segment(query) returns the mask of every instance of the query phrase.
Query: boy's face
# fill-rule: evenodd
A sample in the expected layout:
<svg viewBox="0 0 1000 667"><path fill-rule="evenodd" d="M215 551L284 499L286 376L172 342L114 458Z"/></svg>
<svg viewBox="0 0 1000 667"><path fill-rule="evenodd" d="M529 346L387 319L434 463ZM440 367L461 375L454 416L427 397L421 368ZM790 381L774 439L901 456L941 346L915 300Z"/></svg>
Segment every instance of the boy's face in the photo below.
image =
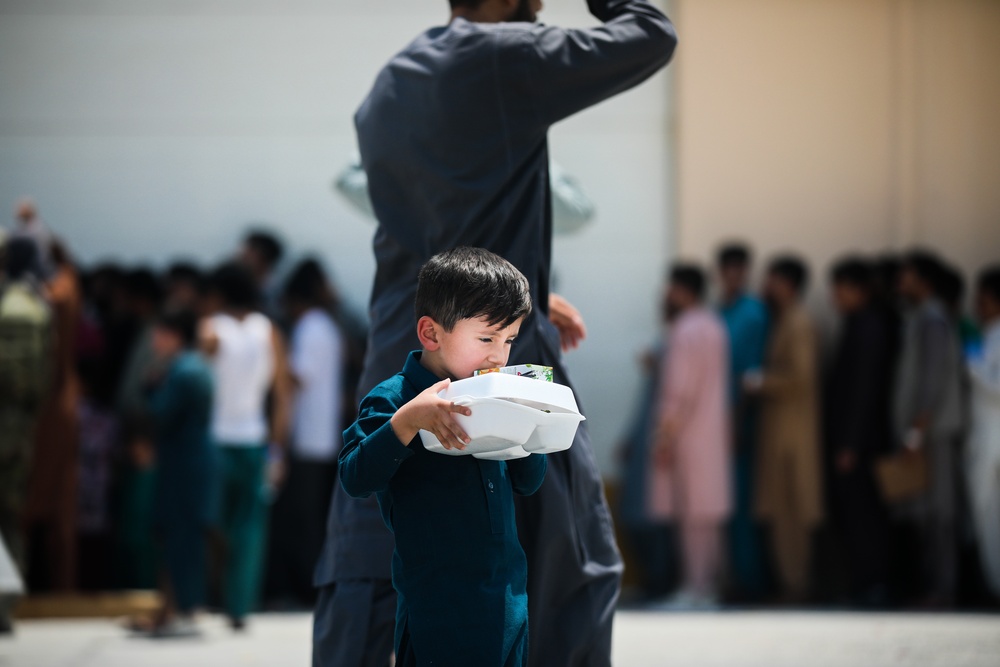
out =
<svg viewBox="0 0 1000 667"><path fill-rule="evenodd" d="M490 325L485 318L469 318L458 321L452 330L448 331L429 317L423 317L418 325L418 333L425 348L425 356L429 367L440 377L449 377L456 380L472 377L473 371L506 366L513 342L519 332L523 318L505 327L501 325Z"/></svg>

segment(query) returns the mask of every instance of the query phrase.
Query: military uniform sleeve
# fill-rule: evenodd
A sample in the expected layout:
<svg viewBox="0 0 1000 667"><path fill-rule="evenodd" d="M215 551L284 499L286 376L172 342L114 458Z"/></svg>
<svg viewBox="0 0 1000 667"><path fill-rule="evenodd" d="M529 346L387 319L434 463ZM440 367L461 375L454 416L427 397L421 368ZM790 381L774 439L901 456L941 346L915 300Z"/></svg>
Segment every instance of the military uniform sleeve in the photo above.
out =
<svg viewBox="0 0 1000 667"><path fill-rule="evenodd" d="M533 454L525 458L512 460L507 462L513 491L520 495L532 495L539 489L543 481L547 467L547 457L543 454Z"/></svg>
<svg viewBox="0 0 1000 667"><path fill-rule="evenodd" d="M644 81L668 63L676 47L677 39L673 25L665 15L645 0L590 0L589 5L592 13L605 23L601 26L588 29L567 29L551 26L543 26L529 33L531 40L526 49L527 94L537 102L539 112L545 123L551 124L635 86Z"/></svg>
<svg viewBox="0 0 1000 667"><path fill-rule="evenodd" d="M368 396L362 403L358 420L344 431L344 443L339 458L339 468L341 483L345 491L352 497L361 498L386 490L391 479L402 462L414 454L412 449L403 444L392 429L390 421L397 408L386 398Z"/></svg>

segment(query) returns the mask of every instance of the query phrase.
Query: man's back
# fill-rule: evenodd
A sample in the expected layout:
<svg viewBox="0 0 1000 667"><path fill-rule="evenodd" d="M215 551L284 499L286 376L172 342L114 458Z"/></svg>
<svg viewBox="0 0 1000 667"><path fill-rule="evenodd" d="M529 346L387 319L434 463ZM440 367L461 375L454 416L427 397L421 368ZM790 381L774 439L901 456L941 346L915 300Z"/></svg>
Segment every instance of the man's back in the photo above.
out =
<svg viewBox="0 0 1000 667"><path fill-rule="evenodd" d="M609 23L589 30L569 30L529 23L476 23L461 18L422 34L386 65L356 116L359 145L379 228L374 243L378 269L372 297L372 338L361 386L362 393L393 373L416 346L411 309L417 271L433 254L458 245L485 247L509 260L528 277L538 312L547 313L551 234L551 207L548 174L547 130L553 123L645 80L668 62L676 42L670 21L644 1L593 3L622 5ZM535 333L529 325L521 337L530 339Z"/></svg>
<svg viewBox="0 0 1000 667"><path fill-rule="evenodd" d="M552 224L546 133L551 124L643 81L668 63L677 41L670 21L645 0L589 0L590 11L605 24L588 30L569 30L526 23L481 23L457 17L446 27L432 29L417 38L385 66L355 118L361 155L379 228L373 243L378 267L371 302L371 334L359 390L362 395L401 368L408 352L419 347L414 331L413 303L419 268L434 254L461 245L483 247L505 257L528 278L535 307L510 355L510 363L538 363L554 367L557 381L568 384L559 349L559 334L547 318ZM585 425L571 450L557 456L540 492L518 505L519 537L528 558L532 665L609 665L611 624L622 568ZM324 556L317 567L316 584L321 586L359 576L379 577L377 570L388 567L391 540L370 504L353 502L335 490Z"/></svg>

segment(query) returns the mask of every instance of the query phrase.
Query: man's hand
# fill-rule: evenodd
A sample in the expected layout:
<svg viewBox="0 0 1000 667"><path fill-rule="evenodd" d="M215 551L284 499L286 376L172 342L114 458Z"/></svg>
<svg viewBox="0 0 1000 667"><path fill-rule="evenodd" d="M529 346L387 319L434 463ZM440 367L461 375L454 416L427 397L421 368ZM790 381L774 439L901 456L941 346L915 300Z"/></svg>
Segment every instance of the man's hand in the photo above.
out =
<svg viewBox="0 0 1000 667"><path fill-rule="evenodd" d="M401 442L407 447L420 430L426 430L434 434L445 449L455 449L464 450L470 438L454 419L454 413L471 417L472 412L468 407L459 405L439 397L438 393L446 389L450 384L450 380L446 379L430 387L398 410L391 419L392 429Z"/></svg>
<svg viewBox="0 0 1000 667"><path fill-rule="evenodd" d="M562 297L556 294L549 294L549 319L559 332L562 350L566 352L579 347L580 342L586 338L587 332L582 316L578 310Z"/></svg>

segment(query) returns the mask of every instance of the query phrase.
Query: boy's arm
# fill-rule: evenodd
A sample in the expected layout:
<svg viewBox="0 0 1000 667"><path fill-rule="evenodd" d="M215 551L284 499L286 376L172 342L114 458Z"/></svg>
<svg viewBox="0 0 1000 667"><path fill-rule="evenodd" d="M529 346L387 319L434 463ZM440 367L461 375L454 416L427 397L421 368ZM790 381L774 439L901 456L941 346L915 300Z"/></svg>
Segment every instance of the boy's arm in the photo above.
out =
<svg viewBox="0 0 1000 667"><path fill-rule="evenodd" d="M395 409L388 400L382 397L373 398L369 396L362 402L359 417L343 434L344 441L339 457L339 474L343 488L351 497L362 498L387 489L390 480L402 462L413 455L413 451L396 436L390 422Z"/></svg>
<svg viewBox="0 0 1000 667"><path fill-rule="evenodd" d="M470 439L454 420L453 414L471 415L470 409L439 397L437 393L448 387L449 381L445 380L434 385L398 408L385 396L368 396L362 403L359 418L344 433L344 443L339 459L341 482L346 492L353 497L366 497L372 493L384 491L401 463L414 453L409 446L420 430L427 430L433 433L445 448L463 449Z"/></svg>
<svg viewBox="0 0 1000 667"><path fill-rule="evenodd" d="M513 491L520 495L532 495L539 489L543 481L547 467L547 457L543 454L533 454L525 458L512 460L507 462Z"/></svg>

